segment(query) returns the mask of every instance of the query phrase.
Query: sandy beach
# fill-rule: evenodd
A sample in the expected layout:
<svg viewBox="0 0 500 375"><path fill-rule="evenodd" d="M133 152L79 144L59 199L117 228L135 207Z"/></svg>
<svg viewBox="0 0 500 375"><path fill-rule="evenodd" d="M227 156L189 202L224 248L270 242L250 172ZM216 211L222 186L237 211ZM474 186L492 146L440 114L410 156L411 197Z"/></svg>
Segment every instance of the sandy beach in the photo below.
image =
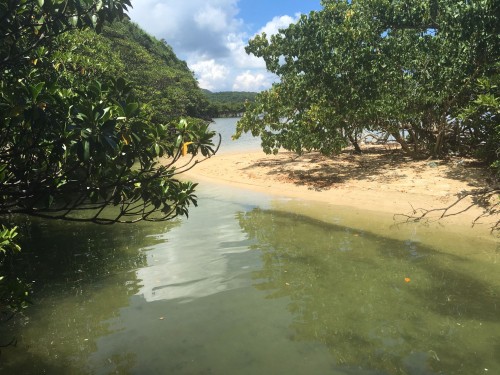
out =
<svg viewBox="0 0 500 375"><path fill-rule="evenodd" d="M218 154L200 163L185 174L188 179L198 182L207 181L226 184L240 188L263 192L278 197L284 197L326 204L343 206L347 209L370 211L386 214L387 217L397 215L397 220L404 221L404 213L412 216L425 210L442 209L454 203L460 192L483 188L487 185L488 174L485 169L477 164L474 160L458 158L446 160L430 160L414 161L403 155L399 149L382 146L365 150L364 154L357 155L348 150L333 158L324 157L317 153L308 153L301 156L288 152L281 152L277 155L267 155L260 151ZM455 226L471 229L473 221L484 213L483 209L475 205L463 212L472 202L468 197L447 211L446 217L439 220L439 225ZM480 219L474 226L484 232L499 218L490 216ZM428 214L428 218L433 222L442 215L442 210Z"/></svg>

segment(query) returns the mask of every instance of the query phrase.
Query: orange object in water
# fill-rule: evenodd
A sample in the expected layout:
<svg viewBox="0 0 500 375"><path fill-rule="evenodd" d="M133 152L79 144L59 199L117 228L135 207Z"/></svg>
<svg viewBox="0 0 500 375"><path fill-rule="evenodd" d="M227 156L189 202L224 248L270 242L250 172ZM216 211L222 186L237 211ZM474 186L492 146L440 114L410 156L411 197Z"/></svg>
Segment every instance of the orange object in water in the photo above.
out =
<svg viewBox="0 0 500 375"><path fill-rule="evenodd" d="M406 277L404 278L406 279L404 279L406 283L408 283L412 280L410 278Z"/></svg>

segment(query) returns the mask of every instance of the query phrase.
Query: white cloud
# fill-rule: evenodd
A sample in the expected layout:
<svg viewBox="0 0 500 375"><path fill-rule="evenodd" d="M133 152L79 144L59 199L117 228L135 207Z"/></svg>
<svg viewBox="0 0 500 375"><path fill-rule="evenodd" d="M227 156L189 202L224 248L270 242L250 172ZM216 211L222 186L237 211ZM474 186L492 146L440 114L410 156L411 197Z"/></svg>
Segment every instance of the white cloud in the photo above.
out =
<svg viewBox="0 0 500 375"><path fill-rule="evenodd" d="M257 34L262 34L260 33L265 32L268 37L272 35L277 34L279 30L287 27L292 23L297 22L301 14L296 14L294 19L293 17L287 15L275 17L263 27L259 30Z"/></svg>
<svg viewBox="0 0 500 375"><path fill-rule="evenodd" d="M222 9L213 7L207 4L205 8L201 9L194 15L194 19L196 23L200 29L206 29L215 32L225 32L228 28L227 15Z"/></svg>
<svg viewBox="0 0 500 375"><path fill-rule="evenodd" d="M237 4L238 0L134 0L130 14L131 18L148 32L159 38L163 38L173 47L175 52L180 55L196 52L206 54L212 57L224 56L229 53L224 43L224 38L228 33L237 31L242 22L236 16L238 12Z"/></svg>
<svg viewBox="0 0 500 375"><path fill-rule="evenodd" d="M266 74L261 72L253 73L250 71L246 71L237 76L234 81L232 88L233 91L258 91L269 88L274 80L270 74Z"/></svg>
<svg viewBox="0 0 500 375"><path fill-rule="evenodd" d="M235 35L237 34L230 34L227 39L227 46L231 53L232 58L234 67L244 69L265 69L265 63L263 59L255 57L254 55L250 55L246 53L245 48L247 44L247 37L243 34Z"/></svg>
<svg viewBox="0 0 500 375"><path fill-rule="evenodd" d="M191 69L195 72L196 76L197 76L200 87L210 90L216 90L218 85L220 85L220 82L226 80L229 73L229 69L223 65L216 63L214 59L209 59L211 60L206 60L197 62L190 65Z"/></svg>
<svg viewBox="0 0 500 375"><path fill-rule="evenodd" d="M245 25L238 15L238 0L133 0L133 8L130 13L132 20L137 23L148 32L160 39L164 39L171 45L178 57L186 61L198 80L200 87L215 91L239 90L244 91L260 91L268 88L277 79L266 71L264 61L246 53L244 49L248 41L249 36L245 31ZM295 14L295 18L290 16L275 17L259 30L259 33L264 32L269 36L288 26L292 22L296 22L299 15Z"/></svg>

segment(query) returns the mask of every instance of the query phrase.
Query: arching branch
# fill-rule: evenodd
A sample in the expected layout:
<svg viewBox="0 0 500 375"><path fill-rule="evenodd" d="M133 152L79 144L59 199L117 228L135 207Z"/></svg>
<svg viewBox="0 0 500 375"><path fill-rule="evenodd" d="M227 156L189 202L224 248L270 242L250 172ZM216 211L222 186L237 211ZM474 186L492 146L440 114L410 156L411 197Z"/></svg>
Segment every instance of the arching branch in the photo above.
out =
<svg viewBox="0 0 500 375"><path fill-rule="evenodd" d="M483 209L483 213L476 217L471 224L473 226L480 224L484 224L483 219L493 219L489 224L492 233L496 232L500 232L500 187L480 189L470 191L464 191L458 194L456 200L448 206L434 209L416 208L412 207L412 212L405 214L395 214L393 219L398 220L402 218L405 222L420 222L425 221L430 222L453 216L460 215L474 207L479 207ZM453 209L459 206L459 204L465 202L468 197L470 201L466 206L454 211ZM434 216L432 217L433 214L439 214Z"/></svg>

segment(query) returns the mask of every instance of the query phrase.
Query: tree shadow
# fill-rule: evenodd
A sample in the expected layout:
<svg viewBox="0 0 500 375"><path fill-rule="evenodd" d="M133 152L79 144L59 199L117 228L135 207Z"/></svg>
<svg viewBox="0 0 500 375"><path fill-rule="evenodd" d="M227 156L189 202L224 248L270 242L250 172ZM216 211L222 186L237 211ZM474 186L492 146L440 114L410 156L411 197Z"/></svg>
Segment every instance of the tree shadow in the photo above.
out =
<svg viewBox="0 0 500 375"><path fill-rule="evenodd" d="M319 191L334 188L347 181L382 180L387 183L405 176L401 171L408 166L417 176L429 168L434 168L440 166L448 166L442 177L464 182L468 182L471 187L483 187L488 185L488 175L483 164L471 159L452 157L440 161L413 160L398 148L389 148L385 146L370 146L363 150L363 154L356 154L349 150L343 150L340 154L333 157L324 156L316 152L306 153L299 156L291 152L283 152L287 157L283 159L277 159L271 156L263 158L243 169L250 170L256 167L268 169L267 175L272 176L279 181L290 183L300 186L306 186L310 189Z"/></svg>
<svg viewBox="0 0 500 375"><path fill-rule="evenodd" d="M82 368L72 368L67 363L52 361L49 362L45 356L30 352L28 356L29 360L18 361L9 361L13 353L11 352L22 350L24 349L13 347L1 354L4 358L0 358L0 373L11 374L36 375L45 374L61 375L69 373L83 375L89 374L89 372Z"/></svg>
<svg viewBox="0 0 500 375"><path fill-rule="evenodd" d="M96 350L97 339L110 333L113 329L107 322L120 309L130 304L130 298L140 290L141 285L136 270L147 265L147 249L165 241L162 235L178 224L177 222L124 224L110 226L62 221L51 221L29 218L18 217L16 223L20 226L22 251L13 258L9 269L15 276L31 282L33 306L16 315L8 324L0 325L0 337L19 339L16 347L1 348L0 373L33 374L47 373L54 374L82 374L92 373L86 366L87 356ZM132 360L125 355L112 359L117 367L125 366ZM58 323L67 320L67 326Z"/></svg>
<svg viewBox="0 0 500 375"><path fill-rule="evenodd" d="M79 287L95 283L109 275L132 270L145 265L146 261L146 255L142 250L162 242L158 235L164 233L177 224L177 222L155 223L118 224L110 226L104 226L91 223L78 223L66 221L47 220L25 217L18 217L17 222L21 231L20 242L22 251L13 258L12 265L8 271L25 280L32 280L34 291L44 289L46 285L75 285Z"/></svg>

